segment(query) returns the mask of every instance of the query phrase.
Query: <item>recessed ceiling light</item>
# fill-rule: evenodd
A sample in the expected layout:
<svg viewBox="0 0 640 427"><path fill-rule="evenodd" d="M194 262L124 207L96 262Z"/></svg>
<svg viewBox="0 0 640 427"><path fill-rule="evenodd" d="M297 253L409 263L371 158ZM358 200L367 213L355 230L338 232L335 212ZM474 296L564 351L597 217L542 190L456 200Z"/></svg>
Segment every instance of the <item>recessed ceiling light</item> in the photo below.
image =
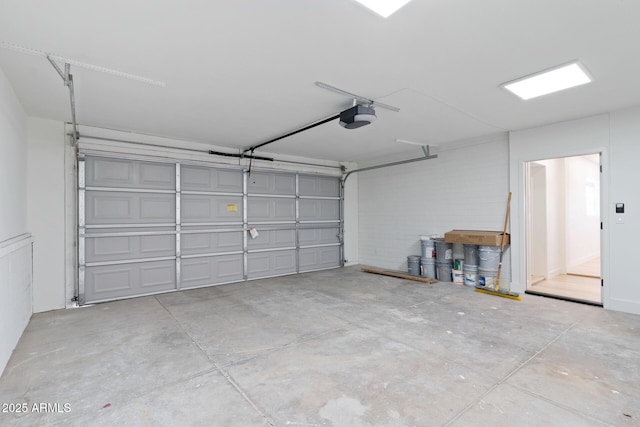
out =
<svg viewBox="0 0 640 427"><path fill-rule="evenodd" d="M588 83L592 81L591 77L587 73L583 66L578 62L574 62L569 64L557 67L530 75L501 85L503 87L524 100L530 99Z"/></svg>
<svg viewBox="0 0 640 427"><path fill-rule="evenodd" d="M386 18L394 13L410 1L411 0L355 0L361 4L385 18Z"/></svg>

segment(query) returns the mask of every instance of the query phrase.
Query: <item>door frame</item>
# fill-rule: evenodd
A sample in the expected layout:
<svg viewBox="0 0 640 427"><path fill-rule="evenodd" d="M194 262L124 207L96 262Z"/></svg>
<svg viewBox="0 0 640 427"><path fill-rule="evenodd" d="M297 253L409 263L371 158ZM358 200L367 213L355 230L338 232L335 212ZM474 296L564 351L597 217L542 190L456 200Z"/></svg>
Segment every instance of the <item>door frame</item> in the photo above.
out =
<svg viewBox="0 0 640 427"><path fill-rule="evenodd" d="M610 300L610 286L607 286L609 275L609 231L607 225L609 221L609 181L608 168L609 160L608 149L603 146L593 148L581 149L570 146L566 147L556 146L538 146L519 154L517 158L511 157L511 190L513 194L512 216L513 220L511 225L512 243L511 247L512 255L512 289L519 292L524 292L526 288L527 273L526 268L527 264L526 231L526 199L525 195L526 185L526 162L543 160L548 158L569 157L600 153L601 164L600 183L600 189L601 221L604 226L601 232L600 246L601 250L601 276L603 281L602 294L602 304L604 308L608 308Z"/></svg>
<svg viewBox="0 0 640 427"><path fill-rule="evenodd" d="M603 230L605 206L603 200L603 150L598 152L552 157L528 161L524 162L524 179L525 189L523 195L525 200L523 212L525 219L525 228L524 232L525 248L525 260L524 269L526 276L526 291L536 291L531 288L532 283L531 278L531 264L533 260L532 216L531 211L532 206L533 190L532 170L534 165L545 169L545 186L546 184L546 167L543 165L537 165L538 162L588 156L598 155L598 166L600 170L599 179L599 210L600 231L599 242L600 270L601 284L604 276L603 269L604 258L603 253L604 248L603 241L604 237ZM604 306L604 287L601 285L600 299L600 304L595 303L592 305L600 305ZM545 263L544 274L544 278L547 279L550 273L548 264ZM578 303L584 301L577 298L558 296L561 299L576 300ZM563 272L567 268L566 262L562 268ZM549 231L545 221L545 233ZM545 235L545 244L548 245L547 237ZM546 212L547 218L550 214L546 208ZM565 231L564 240L568 238ZM546 196L546 188L544 191Z"/></svg>
<svg viewBox="0 0 640 427"><path fill-rule="evenodd" d="M526 257L527 261L525 268L526 272L526 289L529 290L532 284L531 278L533 274L532 267L533 261L535 257L533 239L529 237L533 234L534 221L532 213L529 208L532 204L534 186L532 174L534 167L543 170L545 182L544 196L546 200L546 166L533 161L525 163L525 176L526 188L525 195L526 201L525 205L527 208L525 212L526 222L526 229L525 234L527 237L526 247L527 253ZM543 270L543 278L547 280L549 271L546 256L547 235L548 231L546 219L548 213L545 199L544 226L545 234L544 238L545 256Z"/></svg>

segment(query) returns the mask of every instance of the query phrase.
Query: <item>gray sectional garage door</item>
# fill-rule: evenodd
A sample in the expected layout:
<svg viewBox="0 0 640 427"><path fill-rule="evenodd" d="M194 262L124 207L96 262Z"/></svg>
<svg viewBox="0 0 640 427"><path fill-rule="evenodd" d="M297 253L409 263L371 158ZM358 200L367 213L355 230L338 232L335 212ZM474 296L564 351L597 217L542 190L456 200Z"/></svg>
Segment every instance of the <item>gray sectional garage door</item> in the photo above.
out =
<svg viewBox="0 0 640 427"><path fill-rule="evenodd" d="M339 181L337 177L265 171L244 171L240 169L95 156L81 154L79 160L79 268L80 300L83 304L150 294L337 267L341 266L340 211ZM249 229L255 229L257 236L252 238Z"/></svg>

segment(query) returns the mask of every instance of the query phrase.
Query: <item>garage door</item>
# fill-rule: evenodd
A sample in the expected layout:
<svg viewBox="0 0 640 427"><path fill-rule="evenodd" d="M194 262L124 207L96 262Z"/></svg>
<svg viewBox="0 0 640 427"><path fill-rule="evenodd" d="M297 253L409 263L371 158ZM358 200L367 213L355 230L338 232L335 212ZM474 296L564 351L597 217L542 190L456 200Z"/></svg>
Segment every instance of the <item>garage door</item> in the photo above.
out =
<svg viewBox="0 0 640 427"><path fill-rule="evenodd" d="M240 169L97 156L81 154L79 158L79 213L79 276L80 300L83 304L165 292L337 267L341 266L342 250L340 235L340 190L338 177L265 171L244 171Z"/></svg>

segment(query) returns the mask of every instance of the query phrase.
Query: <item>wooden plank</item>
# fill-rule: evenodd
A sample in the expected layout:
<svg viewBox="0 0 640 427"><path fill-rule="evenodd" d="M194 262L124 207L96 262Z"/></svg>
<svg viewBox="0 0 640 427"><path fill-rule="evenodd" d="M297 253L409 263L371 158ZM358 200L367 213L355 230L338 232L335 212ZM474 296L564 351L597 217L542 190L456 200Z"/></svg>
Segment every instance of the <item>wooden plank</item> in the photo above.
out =
<svg viewBox="0 0 640 427"><path fill-rule="evenodd" d="M437 280L430 278L410 275L406 273L400 271L394 270L386 270L373 267L365 266L360 270L364 272L399 278L430 284L436 283Z"/></svg>

